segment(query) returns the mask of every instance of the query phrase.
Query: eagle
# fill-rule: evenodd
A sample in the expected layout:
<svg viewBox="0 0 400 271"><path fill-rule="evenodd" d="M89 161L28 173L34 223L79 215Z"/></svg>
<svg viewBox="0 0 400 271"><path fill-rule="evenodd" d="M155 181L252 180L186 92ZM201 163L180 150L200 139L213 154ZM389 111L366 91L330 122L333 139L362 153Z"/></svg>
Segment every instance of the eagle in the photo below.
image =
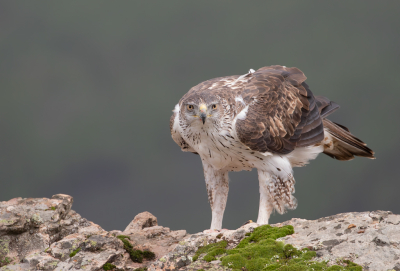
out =
<svg viewBox="0 0 400 271"><path fill-rule="evenodd" d="M268 224L269 217L274 210L282 214L297 207L297 199L293 196L295 181L292 168L304 166L311 160L316 158L319 153L323 153L335 159L343 161L350 160L357 156L375 159L374 153L364 142L357 138L343 125L330 121L327 117L339 108L338 104L323 96L314 96L306 82L306 76L299 68L275 65L260 68L256 71L252 69L246 74L221 77L205 81L191 88L180 100L174 109L170 121L170 129L173 140L181 147L182 151L198 154L202 162L208 197L212 212L211 230L221 230L223 215L226 205L229 187L228 172L257 169L258 173L260 198L257 224Z"/></svg>

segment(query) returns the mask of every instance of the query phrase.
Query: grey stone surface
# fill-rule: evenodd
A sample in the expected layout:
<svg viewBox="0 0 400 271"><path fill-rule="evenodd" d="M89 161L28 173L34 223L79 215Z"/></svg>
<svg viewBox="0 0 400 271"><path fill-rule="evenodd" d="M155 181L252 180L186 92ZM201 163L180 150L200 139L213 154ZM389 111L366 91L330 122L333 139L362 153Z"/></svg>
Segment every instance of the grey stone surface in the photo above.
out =
<svg viewBox="0 0 400 271"><path fill-rule="evenodd" d="M329 263L334 264L338 258L347 259L352 261L362 266L364 270L396 270L400 264L400 215L395 215L387 211L373 211L375 212L345 213L323 218L313 221L301 219L293 219L273 226L294 225L295 234L278 239L300 248L307 247L317 251L318 261L329 261Z"/></svg>
<svg viewBox="0 0 400 271"><path fill-rule="evenodd" d="M137 232L136 231L151 227L158 226L157 218L155 216L148 212L142 212L135 217L126 228L123 233Z"/></svg>
<svg viewBox="0 0 400 271"><path fill-rule="evenodd" d="M169 253L160 258L149 266L149 271L185 270L192 271L201 269L210 270L228 270L228 268L220 265L222 261L216 260L209 263L205 261L201 260L201 256L198 261L193 262L192 259L199 247L225 240L228 242L227 249L233 248L244 238L246 233L252 232L258 225L255 223L249 223L236 230L228 230L224 229L220 231L206 230L200 233L193 234L188 236L179 243L172 252Z"/></svg>
<svg viewBox="0 0 400 271"><path fill-rule="evenodd" d="M99 226L83 218L71 209L73 198L67 195L58 194L49 199L44 198L34 199L26 199L18 198L5 202L0 202L0 270L77 270L83 268L87 270L98 270L108 261L114 257L125 253L122 242L105 231ZM80 249L75 256L70 257L71 252Z"/></svg>
<svg viewBox="0 0 400 271"><path fill-rule="evenodd" d="M71 210L73 200L71 196L59 194L54 196L50 199L43 198L37 199L29 199L16 198L6 202L0 202L0 261L6 262L11 261L9 264L18 263L26 256L33 253L39 253L49 247L51 243L55 242L72 233L79 231L80 228L96 225L83 218Z"/></svg>
<svg viewBox="0 0 400 271"><path fill-rule="evenodd" d="M116 231L107 232L97 225L83 218L71 209L73 201L71 196L59 194L51 198L27 199L18 198L5 202L0 202L0 271L19 270L101 270L105 263L110 263L120 270L133 270L150 264L151 262L145 260L141 263L136 263L131 260L121 240L116 237L121 234L128 236L134 249L149 250L155 253L156 257L160 257L174 249L180 240L187 236L186 230L172 231L168 228L157 225L157 218L147 212L137 215L128 226L126 232Z"/></svg>
<svg viewBox="0 0 400 271"><path fill-rule="evenodd" d="M227 270L218 259L209 263L202 260L203 254L196 263L191 260L199 247L223 240L228 241L228 248L233 248L245 237L246 233L252 232L258 225L254 223L247 224L236 230L206 231L190 235L184 230L172 231L166 227L159 226L156 217L147 212L138 214L123 232L118 230L107 232L97 225L83 218L71 209L73 201L71 196L59 194L51 198L27 199L18 198L5 202L0 202L0 271L39 270L101 270L105 263L110 263L116 266L115 270L134 270L141 267L147 267L149 271L164 270ZM294 219L271 226L294 225L295 234L278 239L300 248L306 247L317 252L316 261L327 261L334 265L338 259L348 259L362 266L366 270L400 270L400 216L387 211L376 211L374 212L350 213L340 214L315 220ZM133 262L126 250L122 241L116 237L120 235L126 235L134 249L147 250L154 252L156 256L154 260L145 260L141 263Z"/></svg>

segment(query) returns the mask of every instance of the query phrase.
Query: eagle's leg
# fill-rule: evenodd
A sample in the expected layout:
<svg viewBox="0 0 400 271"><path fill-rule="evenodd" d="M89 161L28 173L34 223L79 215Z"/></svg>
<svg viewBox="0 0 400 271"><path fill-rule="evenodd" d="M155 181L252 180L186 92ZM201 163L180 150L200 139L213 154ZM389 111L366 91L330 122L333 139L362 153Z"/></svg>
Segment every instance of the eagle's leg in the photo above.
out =
<svg viewBox="0 0 400 271"><path fill-rule="evenodd" d="M257 224L263 225L268 223L269 218L274 209L272 202L271 196L269 192L267 187L269 182L271 181L271 177L269 173L264 171L258 170L259 184L260 197L259 208L259 212L257 222Z"/></svg>
<svg viewBox="0 0 400 271"><path fill-rule="evenodd" d="M287 209L294 210L297 206L297 201L293 194L295 191L294 184L295 186L295 180L293 176L291 164L286 157L277 156L270 158L269 162L271 166L268 171L259 169L258 172L260 188L260 198L259 215L257 223L260 224L268 224L268 220L271 213L275 210L281 214L285 213Z"/></svg>
<svg viewBox="0 0 400 271"><path fill-rule="evenodd" d="M205 178L208 197L212 212L212 220L210 230L219 230L222 228L222 224L223 216L226 205L229 188L229 180L227 171L220 170L216 170L210 165L203 161L203 167Z"/></svg>

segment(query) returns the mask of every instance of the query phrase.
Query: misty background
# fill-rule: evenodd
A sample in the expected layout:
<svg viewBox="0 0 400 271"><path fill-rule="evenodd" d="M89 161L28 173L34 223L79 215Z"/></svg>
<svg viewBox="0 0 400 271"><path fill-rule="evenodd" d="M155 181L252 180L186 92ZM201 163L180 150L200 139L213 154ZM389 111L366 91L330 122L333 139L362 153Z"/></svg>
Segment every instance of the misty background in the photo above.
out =
<svg viewBox="0 0 400 271"><path fill-rule="evenodd" d="M376 152L376 160L360 158L347 162L336 161L323 154L304 168L295 168L297 209L284 215L274 214L269 222L278 223L295 217L313 219L342 212L384 210L400 213L399 195L400 183L399 165L400 135L399 111L400 93L400 1L352 1L76 1L0 1L0 202L16 197L50 197L58 192L74 196L73 210L107 230L124 229L137 213L148 210L158 218L159 224L175 230L185 229L192 233L209 228L211 220L211 211L208 203L201 162L197 155L182 152L170 137L169 120L176 102L194 85L215 77L245 74L248 70L276 64L300 68L308 78L307 82L315 95L324 95L342 106L329 118L346 126ZM259 197L257 171L231 173L230 190L223 228L236 229L249 219L257 220Z"/></svg>

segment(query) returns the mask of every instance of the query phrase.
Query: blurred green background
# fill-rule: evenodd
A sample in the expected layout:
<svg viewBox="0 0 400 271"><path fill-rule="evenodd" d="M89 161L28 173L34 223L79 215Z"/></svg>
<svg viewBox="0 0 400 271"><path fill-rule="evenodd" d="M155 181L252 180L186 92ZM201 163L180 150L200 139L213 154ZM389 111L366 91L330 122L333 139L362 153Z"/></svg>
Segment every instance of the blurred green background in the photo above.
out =
<svg viewBox="0 0 400 271"><path fill-rule="evenodd" d="M282 216L275 214L270 221L274 223L295 217L314 219L342 212L374 210L381 209L400 213L399 195L400 183L397 152L400 148L399 104L400 100L400 1L363 1L55 1L0 1L0 201L18 197L50 197L58 192L72 195L75 200L73 209L108 230L124 229L137 213L147 210L157 216L160 224L175 229L186 229L192 233L209 228L211 217L200 159L195 155L181 152L170 136L169 121L174 106L191 87L202 81L216 77L245 73L249 70L275 64L299 67L308 77L307 82L315 94L326 96L340 104L342 108L330 118L346 126L376 152L377 160L358 158L349 162L340 162L323 155L306 167L295 169L297 209ZM253 172L230 173L231 183L224 223L225 228L237 228L249 219L257 220L259 196L257 174Z"/></svg>

